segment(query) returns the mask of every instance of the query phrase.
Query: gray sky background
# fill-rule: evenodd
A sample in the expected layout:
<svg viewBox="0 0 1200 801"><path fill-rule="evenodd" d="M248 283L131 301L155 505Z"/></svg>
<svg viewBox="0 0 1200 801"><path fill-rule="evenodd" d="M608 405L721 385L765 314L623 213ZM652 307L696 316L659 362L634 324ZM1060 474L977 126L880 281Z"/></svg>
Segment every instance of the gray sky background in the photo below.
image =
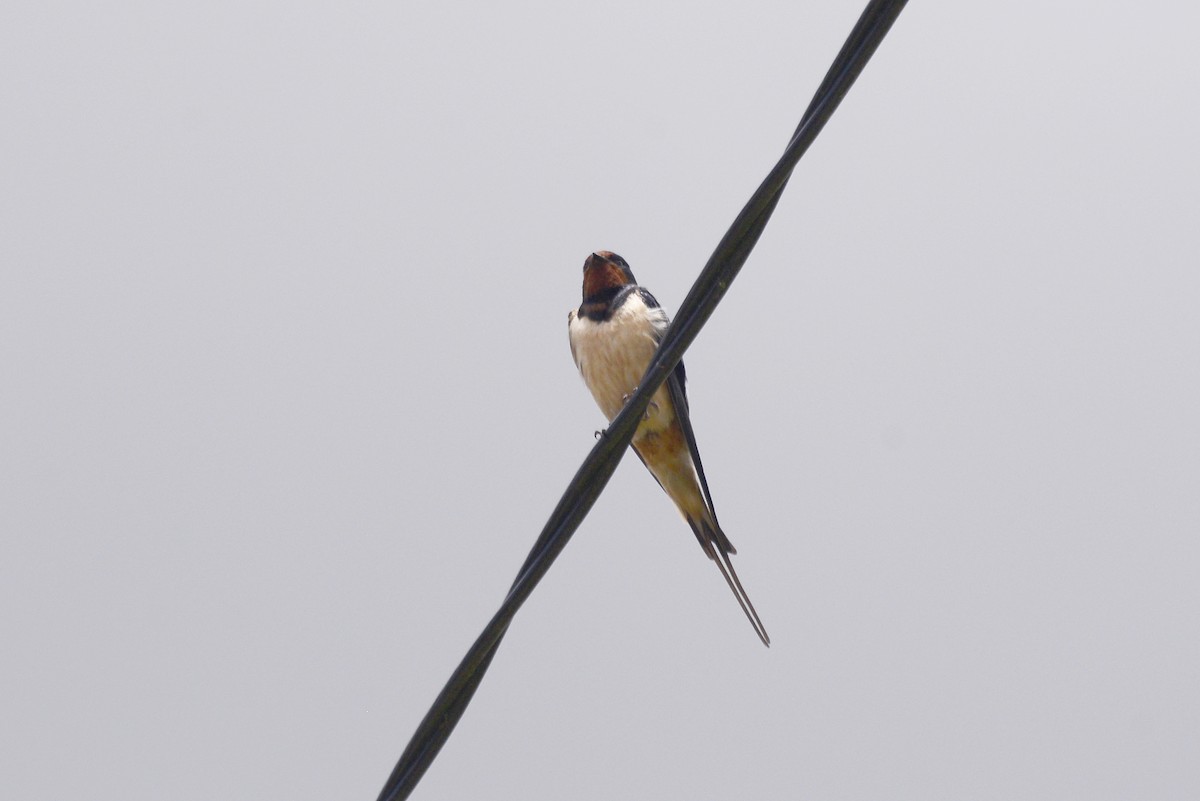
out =
<svg viewBox="0 0 1200 801"><path fill-rule="evenodd" d="M857 3L615 4L251 3L7 3L0 13L0 412L0 748L5 798L373 799L427 707L494 609L603 420L569 358L566 323L588 252L612 248L672 312L730 221L772 164L861 9ZM694 422L722 523L741 551L735 563L775 642L764 650L684 523L636 459L629 458L514 625L471 708L418 790L416 799L1194 799L1200 796L1200 272L1197 268L1200 12L1190 3L955 3L913 2L800 167L757 251L687 357Z"/></svg>

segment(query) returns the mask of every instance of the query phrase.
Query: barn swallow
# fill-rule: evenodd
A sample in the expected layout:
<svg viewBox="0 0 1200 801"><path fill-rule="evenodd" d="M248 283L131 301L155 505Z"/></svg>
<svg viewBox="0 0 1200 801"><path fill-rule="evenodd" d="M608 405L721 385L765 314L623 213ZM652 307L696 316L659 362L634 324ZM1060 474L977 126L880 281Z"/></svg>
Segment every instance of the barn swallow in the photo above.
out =
<svg viewBox="0 0 1200 801"><path fill-rule="evenodd" d="M568 332L572 354L586 384L607 419L612 422L637 387L669 325L669 317L653 296L637 283L625 259L609 251L597 251L584 260L581 305L568 313ZM729 559L736 550L718 524L690 421L685 388L685 370L682 360L654 395L631 441L635 452L682 514L708 557L714 561L764 645L771 642Z"/></svg>

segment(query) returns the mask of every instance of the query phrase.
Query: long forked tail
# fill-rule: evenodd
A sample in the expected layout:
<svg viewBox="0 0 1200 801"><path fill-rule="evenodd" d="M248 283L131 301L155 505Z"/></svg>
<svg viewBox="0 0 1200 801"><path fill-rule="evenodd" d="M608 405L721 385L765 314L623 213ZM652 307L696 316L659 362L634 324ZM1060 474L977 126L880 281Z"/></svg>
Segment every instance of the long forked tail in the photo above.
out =
<svg viewBox="0 0 1200 801"><path fill-rule="evenodd" d="M764 646L770 647L770 638L750 599L744 589L730 559L730 553L737 553L723 533L718 528L714 529L706 523L698 523L689 517L688 521L691 525L705 552L715 563Z"/></svg>
<svg viewBox="0 0 1200 801"><path fill-rule="evenodd" d="M770 638L750 599L746 593L730 560L728 552L719 552L719 558L714 560L741 607L763 644L768 647L770 646Z"/></svg>

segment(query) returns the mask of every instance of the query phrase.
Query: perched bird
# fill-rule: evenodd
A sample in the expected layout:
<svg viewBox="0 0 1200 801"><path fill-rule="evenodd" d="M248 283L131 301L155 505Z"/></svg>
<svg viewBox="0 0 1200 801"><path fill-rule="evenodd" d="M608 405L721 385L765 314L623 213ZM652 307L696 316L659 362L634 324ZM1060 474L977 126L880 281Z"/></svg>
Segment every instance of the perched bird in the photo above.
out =
<svg viewBox="0 0 1200 801"><path fill-rule="evenodd" d="M586 384L607 419L612 422L638 386L670 322L667 314L648 291L637 284L626 260L610 251L597 251L584 260L582 305L568 313L568 332L572 354ZM769 646L769 638L729 559L737 552L718 524L689 418L684 366L681 361L665 383L656 391L633 437L632 448L689 523L704 552L714 561L761 640Z"/></svg>

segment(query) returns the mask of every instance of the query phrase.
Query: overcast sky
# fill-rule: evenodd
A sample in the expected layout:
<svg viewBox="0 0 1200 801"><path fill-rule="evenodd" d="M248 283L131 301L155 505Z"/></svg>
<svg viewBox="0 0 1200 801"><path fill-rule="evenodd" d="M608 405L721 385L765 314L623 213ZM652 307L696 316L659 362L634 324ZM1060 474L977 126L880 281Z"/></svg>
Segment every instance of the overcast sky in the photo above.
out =
<svg viewBox="0 0 1200 801"><path fill-rule="evenodd" d="M16 2L0 11L0 653L0 794L13 799L373 799L420 719L497 604L603 420L570 359L565 314L579 303L581 262L594 249L616 250L672 313L733 217L774 162L862 7L855 3L596 4ZM414 799L1194 799L1200 796L1200 279L1198 12L1193 4L913 2L801 165L757 250L687 357L693 420L721 523L740 551L734 562L774 641L764 649L680 516L636 459L627 458L568 548L520 614L466 715Z"/></svg>

